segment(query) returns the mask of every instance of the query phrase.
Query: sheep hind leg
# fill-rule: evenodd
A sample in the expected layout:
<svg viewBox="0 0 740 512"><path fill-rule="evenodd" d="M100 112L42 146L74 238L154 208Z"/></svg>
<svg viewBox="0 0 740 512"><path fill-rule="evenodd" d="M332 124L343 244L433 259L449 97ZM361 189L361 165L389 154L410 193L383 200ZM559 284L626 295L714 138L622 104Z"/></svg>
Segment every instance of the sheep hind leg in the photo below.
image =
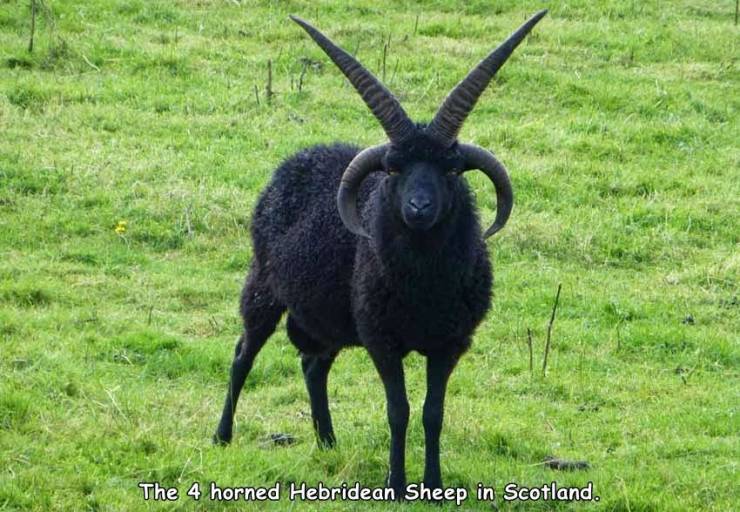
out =
<svg viewBox="0 0 740 512"><path fill-rule="evenodd" d="M321 349L321 345L308 335L297 323L293 317L289 315L287 322L287 329L290 340L301 352L303 374L310 400L312 420L319 448L332 448L336 442L329 409L327 386L329 372L337 353L335 352L317 354L316 351Z"/></svg>
<svg viewBox="0 0 740 512"><path fill-rule="evenodd" d="M275 300L267 287L260 284L256 276L250 276L242 295L242 313L245 329L237 343L231 368L229 385L222 414L217 430L213 437L214 444L224 445L230 443L232 437L234 414L241 391L257 355L273 331L286 308Z"/></svg>

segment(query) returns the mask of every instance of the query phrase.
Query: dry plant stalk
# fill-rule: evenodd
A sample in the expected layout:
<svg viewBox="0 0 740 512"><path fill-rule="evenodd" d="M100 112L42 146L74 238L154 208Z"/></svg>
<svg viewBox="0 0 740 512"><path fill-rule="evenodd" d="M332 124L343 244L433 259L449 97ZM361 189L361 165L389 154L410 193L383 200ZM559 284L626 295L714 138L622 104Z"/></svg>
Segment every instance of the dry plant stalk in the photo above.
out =
<svg viewBox="0 0 740 512"><path fill-rule="evenodd" d="M33 52L34 42L35 29L37 9L36 0L31 0L31 21L30 36L28 48L28 52L31 53Z"/></svg>
<svg viewBox="0 0 740 512"><path fill-rule="evenodd" d="M272 62L271 58L268 62L268 73L266 89L266 97L268 104L270 103L273 95L272 84Z"/></svg>
<svg viewBox="0 0 740 512"><path fill-rule="evenodd" d="M561 293L562 283L559 283L558 287L549 323L548 325L546 342L543 360L542 372L543 378L546 374L548 356L551 343L551 337L552 327L555 319L556 311L558 306L560 294Z"/></svg>

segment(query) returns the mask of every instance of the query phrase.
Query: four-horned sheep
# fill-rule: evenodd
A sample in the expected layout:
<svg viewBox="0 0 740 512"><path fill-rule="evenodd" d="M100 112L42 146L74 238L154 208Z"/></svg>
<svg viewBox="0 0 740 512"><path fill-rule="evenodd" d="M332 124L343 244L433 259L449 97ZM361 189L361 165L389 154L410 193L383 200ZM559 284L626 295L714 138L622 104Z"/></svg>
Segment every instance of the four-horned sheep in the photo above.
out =
<svg viewBox="0 0 740 512"><path fill-rule="evenodd" d="M474 331L491 304L492 270L484 240L505 226L513 206L513 191L505 168L488 150L456 140L462 125L496 72L547 11L534 15L483 60L451 91L429 124L413 123L395 97L361 64L307 22L292 16L347 77L384 129L389 141L366 149L339 143L306 149L285 161L275 172L256 207L251 228L254 255L240 300L244 329L236 347L224 409L213 441L226 444L232 439L233 418L239 394L256 357L285 312L288 337L299 350L317 438L322 447L331 447L335 442L327 395L327 377L337 354L348 345L366 348L384 384L391 438L388 484L400 498L405 490L405 444L409 412L402 359L413 350L427 357L427 393L423 408L425 440L424 486L442 488L439 444L447 382L461 355L469 348ZM498 201L494 224L482 231L472 196L462 174L470 170L481 170L493 183Z"/></svg>

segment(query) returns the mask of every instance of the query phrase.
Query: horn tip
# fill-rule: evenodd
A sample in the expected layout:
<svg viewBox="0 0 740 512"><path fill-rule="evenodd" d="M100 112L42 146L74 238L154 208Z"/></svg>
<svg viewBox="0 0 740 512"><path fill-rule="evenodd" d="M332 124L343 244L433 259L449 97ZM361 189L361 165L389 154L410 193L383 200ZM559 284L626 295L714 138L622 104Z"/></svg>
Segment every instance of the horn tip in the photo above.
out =
<svg viewBox="0 0 740 512"><path fill-rule="evenodd" d="M503 228L503 225L498 225L500 224L496 223L495 224L488 228L484 234L482 238L487 239L498 232Z"/></svg>
<svg viewBox="0 0 740 512"><path fill-rule="evenodd" d="M293 21L303 27L304 27L308 25L306 21L297 16L290 14L288 17Z"/></svg>
<svg viewBox="0 0 740 512"><path fill-rule="evenodd" d="M349 231L355 235L359 237L364 238L368 240L372 240L372 238L368 232L360 225L355 225L357 226L348 227Z"/></svg>

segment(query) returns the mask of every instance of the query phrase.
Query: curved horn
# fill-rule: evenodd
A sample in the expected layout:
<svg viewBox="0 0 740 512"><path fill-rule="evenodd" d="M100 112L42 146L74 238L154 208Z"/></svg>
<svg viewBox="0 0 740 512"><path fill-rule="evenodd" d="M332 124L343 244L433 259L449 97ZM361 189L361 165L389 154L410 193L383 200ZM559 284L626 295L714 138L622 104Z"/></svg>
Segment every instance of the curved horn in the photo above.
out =
<svg viewBox="0 0 740 512"><path fill-rule="evenodd" d="M493 77L525 37L544 16L549 11L545 10L540 11L533 16L484 59L451 91L426 130L441 142L450 145L456 138L465 120L475 105L480 96L488 85Z"/></svg>
<svg viewBox="0 0 740 512"><path fill-rule="evenodd" d="M513 193L508 174L504 166L495 157L492 153L485 149L477 146L466 144L459 144L459 150L465 161L466 170L481 170L493 183L496 191L497 199L497 213L494 223L488 228L484 234L484 239L489 237L504 227L509 217L513 207Z"/></svg>
<svg viewBox="0 0 740 512"><path fill-rule="evenodd" d="M387 153L388 143L367 148L360 152L349 164L343 174L340 183L337 198L337 204L340 216L347 229L357 235L370 238L370 236L365 230L360 220L357 208L357 198L360 186L369 173L381 167L383 156Z"/></svg>
<svg viewBox="0 0 740 512"><path fill-rule="evenodd" d="M344 50L336 45L319 31L307 22L297 17L290 15L291 19L301 26L331 59L353 85L382 126L391 142L400 142L413 130L415 126L392 93L371 73L366 69L353 57Z"/></svg>

